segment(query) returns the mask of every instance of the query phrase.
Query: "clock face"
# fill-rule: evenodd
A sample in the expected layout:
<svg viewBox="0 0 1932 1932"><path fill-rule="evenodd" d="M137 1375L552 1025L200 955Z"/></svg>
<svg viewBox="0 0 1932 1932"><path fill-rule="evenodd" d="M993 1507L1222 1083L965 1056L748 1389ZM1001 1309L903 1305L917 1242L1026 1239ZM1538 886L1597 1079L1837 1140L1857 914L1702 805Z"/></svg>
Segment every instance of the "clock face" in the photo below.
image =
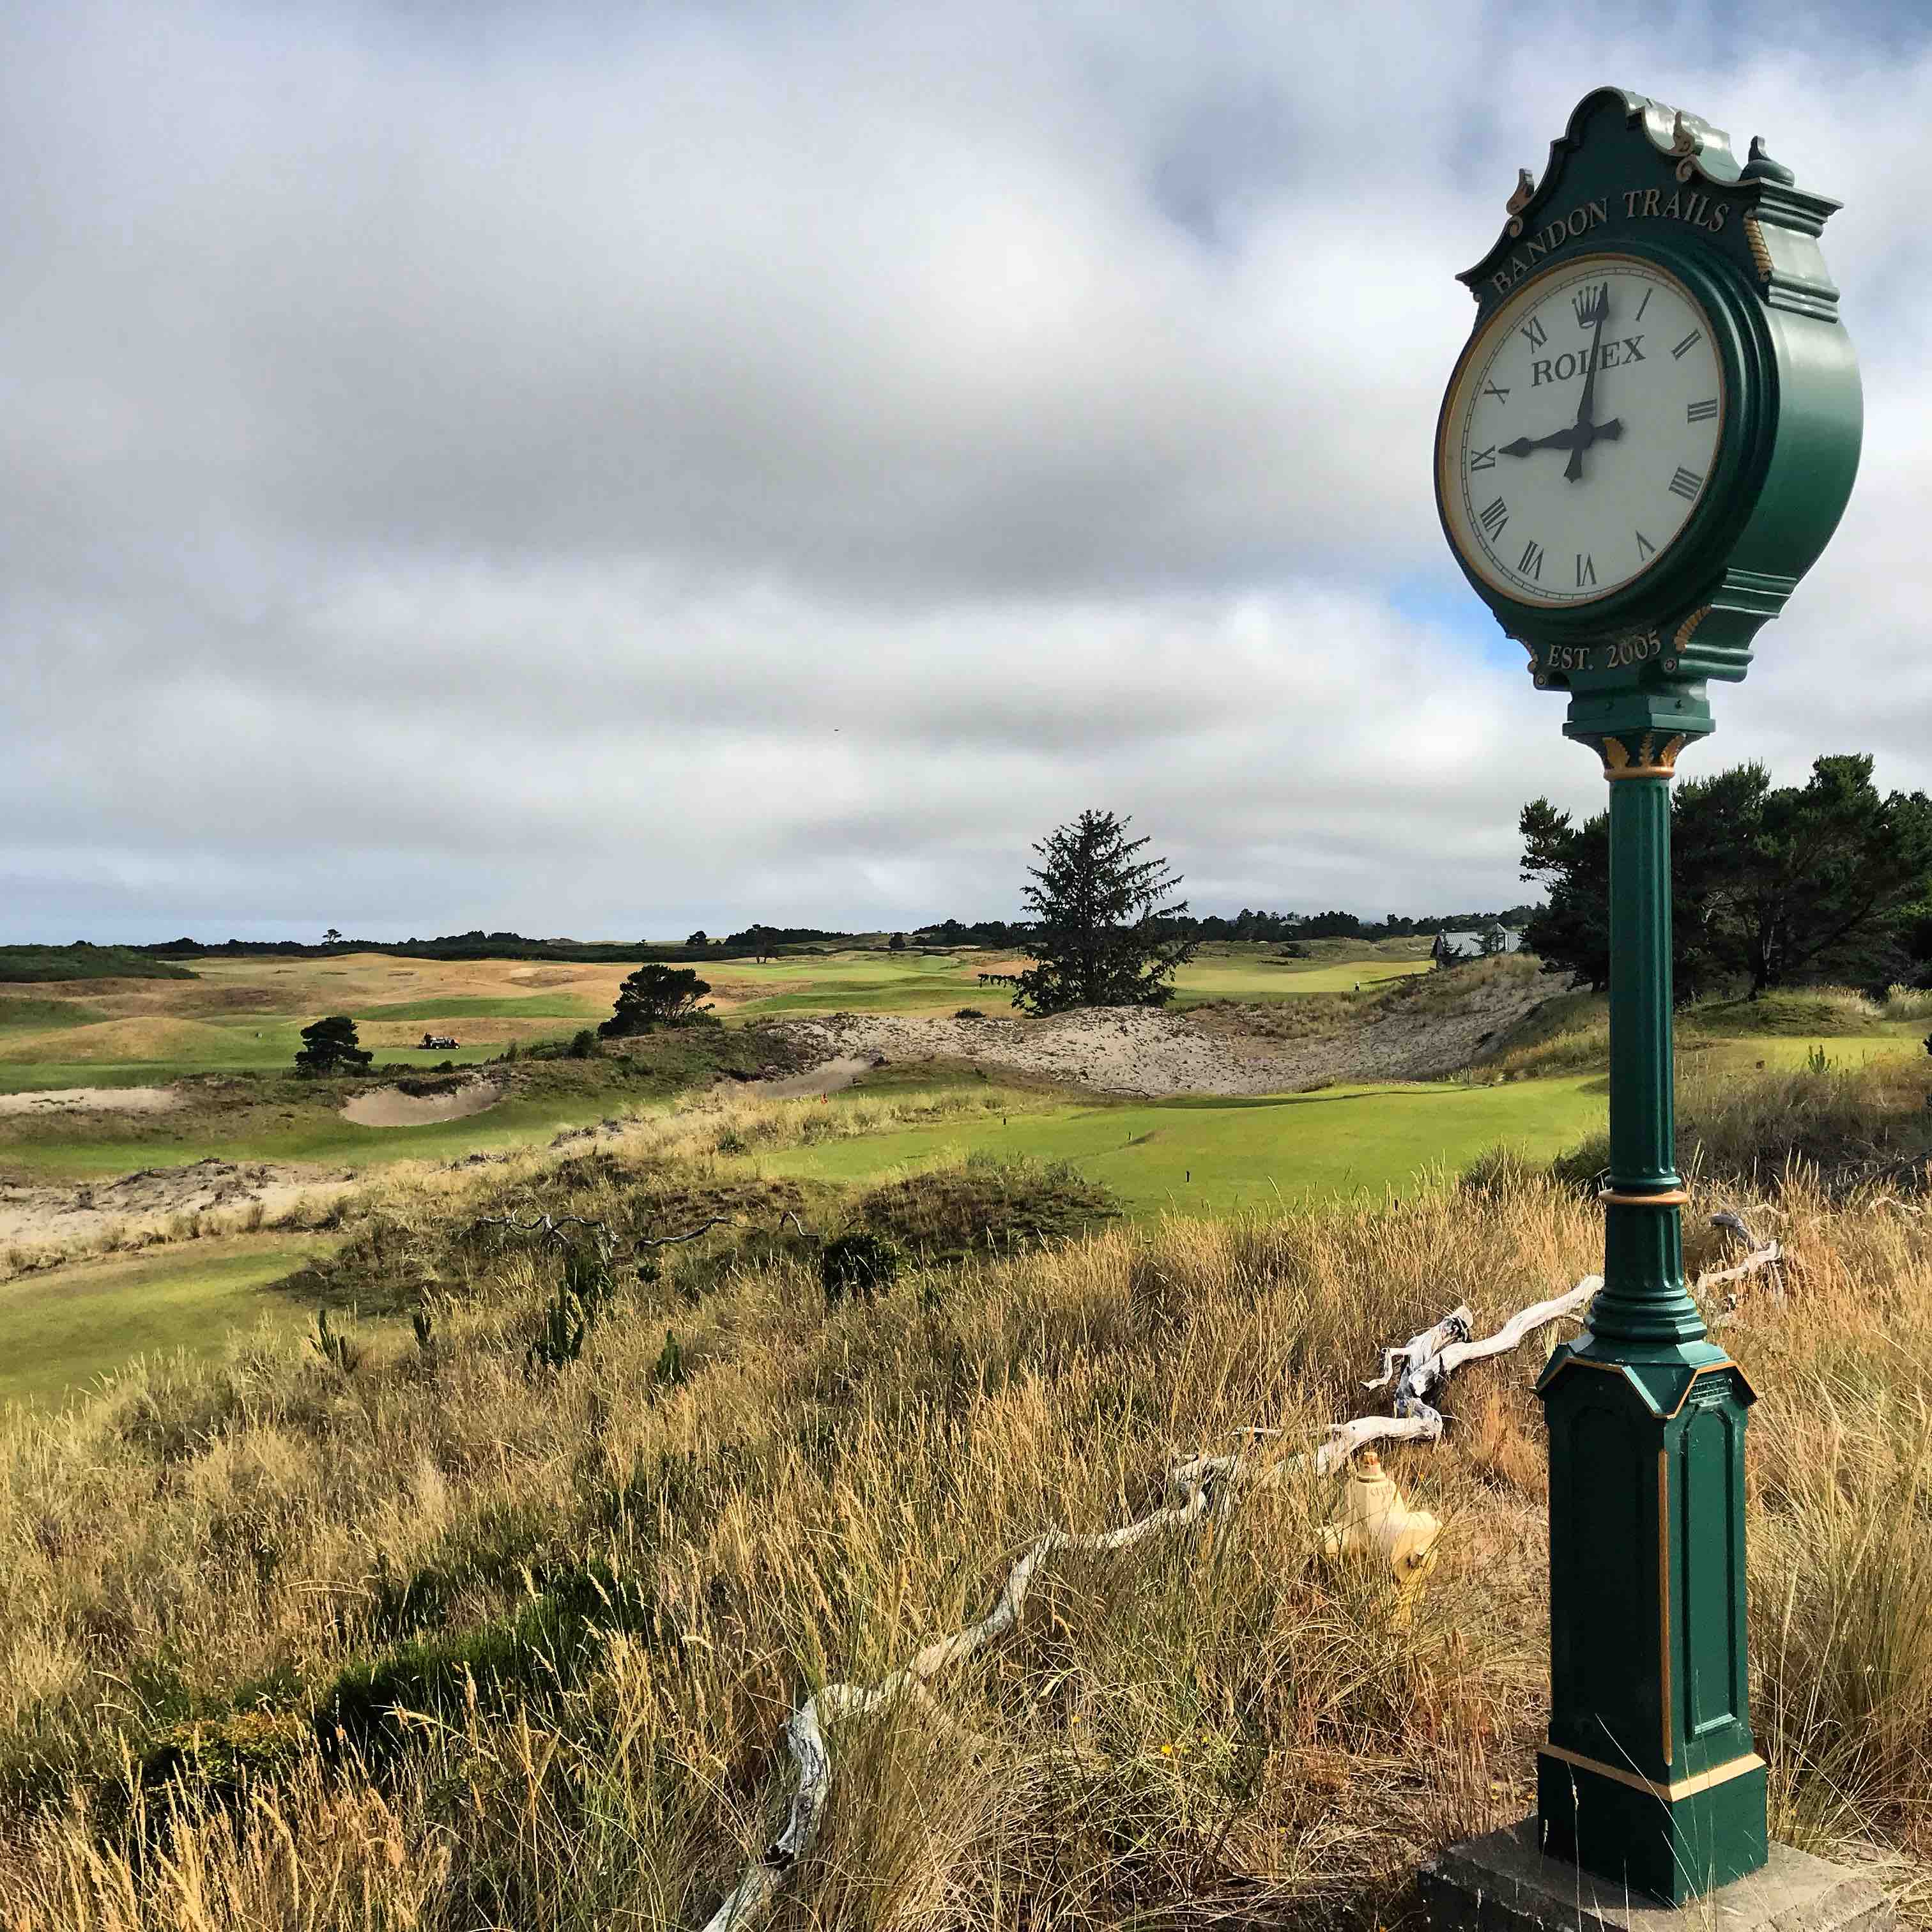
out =
<svg viewBox="0 0 1932 1932"><path fill-rule="evenodd" d="M1528 284L1492 316L1465 357L1444 406L1437 453L1438 498L1452 541L1469 567L1498 592L1526 604L1580 607L1628 585L1654 565L1681 532L1703 496L1718 458L1727 410L1723 366L1709 316L1685 286L1667 272L1633 256L1598 255L1575 260Z"/></svg>

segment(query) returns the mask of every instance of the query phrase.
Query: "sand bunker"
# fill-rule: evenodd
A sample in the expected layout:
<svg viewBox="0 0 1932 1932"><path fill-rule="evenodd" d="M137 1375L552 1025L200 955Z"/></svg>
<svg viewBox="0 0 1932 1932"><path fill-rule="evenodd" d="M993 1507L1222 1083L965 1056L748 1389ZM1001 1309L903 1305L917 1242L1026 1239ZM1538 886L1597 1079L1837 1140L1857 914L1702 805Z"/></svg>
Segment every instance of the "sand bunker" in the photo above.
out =
<svg viewBox="0 0 1932 1932"><path fill-rule="evenodd" d="M478 1114L495 1106L502 1096L502 1089L490 1082L472 1082L451 1090L418 1096L408 1094L398 1087L385 1087L353 1096L340 1109L344 1118L356 1124L377 1127L403 1127L447 1122Z"/></svg>
<svg viewBox="0 0 1932 1932"><path fill-rule="evenodd" d="M83 1088L49 1090L0 1095L0 1116L94 1112L152 1114L172 1112L180 1103L172 1088L158 1087L132 1087L122 1088Z"/></svg>

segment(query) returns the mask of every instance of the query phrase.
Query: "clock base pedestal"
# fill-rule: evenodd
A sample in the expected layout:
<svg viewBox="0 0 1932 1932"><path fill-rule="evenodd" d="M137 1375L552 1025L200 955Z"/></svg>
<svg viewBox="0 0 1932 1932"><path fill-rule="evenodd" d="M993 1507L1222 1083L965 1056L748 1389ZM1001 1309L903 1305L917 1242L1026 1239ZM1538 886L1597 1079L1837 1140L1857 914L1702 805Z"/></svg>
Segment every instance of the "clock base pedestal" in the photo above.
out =
<svg viewBox="0 0 1932 1932"><path fill-rule="evenodd" d="M1894 1932L1894 1909L1876 1882L1860 1872L1773 1842L1762 1868L1678 1906L1666 1904L1547 1854L1538 1847L1538 1820L1534 1819L1449 1847L1423 1866L1418 1877L1431 1932Z"/></svg>

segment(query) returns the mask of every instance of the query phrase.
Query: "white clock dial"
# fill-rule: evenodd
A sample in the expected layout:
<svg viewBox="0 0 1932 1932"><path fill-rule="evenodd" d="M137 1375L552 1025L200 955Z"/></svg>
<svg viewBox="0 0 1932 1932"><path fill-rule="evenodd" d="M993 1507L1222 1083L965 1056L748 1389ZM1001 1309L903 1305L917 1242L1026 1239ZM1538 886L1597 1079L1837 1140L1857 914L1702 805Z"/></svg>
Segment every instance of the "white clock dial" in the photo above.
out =
<svg viewBox="0 0 1932 1932"><path fill-rule="evenodd" d="M1559 606L1586 604L1628 584L1652 566L1680 533L1708 486L1724 426L1726 401L1722 364L1709 316L1684 286L1667 272L1630 256L1596 256L1574 261L1527 284L1490 320L1467 354L1445 404L1437 454L1438 496L1452 539L1468 566L1495 588L1520 602Z"/></svg>

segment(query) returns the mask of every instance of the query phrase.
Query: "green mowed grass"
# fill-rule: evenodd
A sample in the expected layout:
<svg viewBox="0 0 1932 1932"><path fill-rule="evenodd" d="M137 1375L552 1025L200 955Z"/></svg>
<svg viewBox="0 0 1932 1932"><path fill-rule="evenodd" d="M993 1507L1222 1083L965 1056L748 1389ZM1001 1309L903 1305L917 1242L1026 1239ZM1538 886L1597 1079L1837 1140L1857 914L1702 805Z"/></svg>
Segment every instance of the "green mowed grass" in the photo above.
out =
<svg viewBox="0 0 1932 1932"><path fill-rule="evenodd" d="M265 1312L280 1322L298 1323L309 1318L294 1303L259 1292L332 1246L328 1237L306 1234L244 1236L208 1240L84 1263L0 1284L0 1308L8 1340L0 1359L0 1401L48 1406L142 1354L184 1350L199 1355L219 1352L235 1328L251 1326Z"/></svg>
<svg viewBox="0 0 1932 1932"><path fill-rule="evenodd" d="M1808 1036L1768 1035L1756 1037L1680 1036L1679 1046L1713 1063L1746 1071L1758 1066L1786 1070L1804 1064L1814 1053L1822 1053L1832 1066L1861 1064L1874 1059L1907 1057L1924 1054L1924 1023L1887 1022L1866 1034Z"/></svg>
<svg viewBox="0 0 1932 1932"><path fill-rule="evenodd" d="M1430 960L1372 959L1330 965L1309 961L1252 961L1198 960L1180 969L1176 977L1176 1003L1184 1006L1192 1000L1210 998L1264 999L1374 990L1432 970Z"/></svg>
<svg viewBox="0 0 1932 1932"><path fill-rule="evenodd" d="M208 1030L228 1037L195 1042L190 1052L176 1051L149 1058L76 1059L10 1058L0 1046L0 1093L45 1090L63 1088L164 1085L185 1076L224 1072L286 1072L300 1046L300 1022L271 1022L258 1030L224 1022L210 1023ZM400 1073L431 1071L446 1059L458 1065L476 1065L495 1058L503 1051L503 1041L468 1042L458 1049L421 1052L394 1045L375 1046L377 1062Z"/></svg>
<svg viewBox="0 0 1932 1932"><path fill-rule="evenodd" d="M1083 1174L1114 1189L1137 1216L1171 1210L1222 1215L1310 1196L1403 1186L1428 1169L1456 1169L1498 1142L1514 1145L1532 1158L1547 1160L1604 1125L1606 1105L1600 1078L1580 1076L1485 1088L1444 1084L1337 1088L1312 1093L1257 1098L1190 1097L1038 1109L1038 1096L1027 1096L1030 1109L776 1152L755 1162L770 1173L847 1182L986 1152L1003 1157L1071 1161Z"/></svg>
<svg viewBox="0 0 1932 1932"><path fill-rule="evenodd" d="M1011 988L980 985L976 975L1000 962L997 956L866 952L756 962L735 962L696 964L699 975L730 1004L722 1010L728 1018L848 1010L875 1012L951 1012L962 1006L975 1005L990 1013L1007 1006Z"/></svg>
<svg viewBox="0 0 1932 1932"><path fill-rule="evenodd" d="M380 1021L431 1022L502 1018L602 1020L610 1016L611 1005L599 1004L577 995L539 993L525 997L452 996L373 1006L358 1010L354 1016L359 1022Z"/></svg>
<svg viewBox="0 0 1932 1932"><path fill-rule="evenodd" d="M849 1010L889 1012L949 1012L970 1005L995 1017L1010 1013L1011 988L980 984L979 972L1011 963L992 953L941 956L862 952L753 963L736 962L699 967L700 974L730 1001L728 1018ZM1259 946L1220 950L1203 956L1180 969L1175 978L1177 1004L1213 998L1262 999L1372 989L1432 969L1429 959L1376 956L1341 962L1280 958L1276 950Z"/></svg>
<svg viewBox="0 0 1932 1932"><path fill-rule="evenodd" d="M112 1115L96 1115L91 1129L77 1116L76 1132L0 1146L0 1169L40 1180L80 1180L142 1168L181 1166L211 1156L228 1161L310 1162L358 1168L403 1159L448 1160L466 1154L542 1144L560 1130L632 1112L640 1102L620 1091L593 1094L506 1100L489 1112L451 1121L386 1129L358 1125L333 1111L289 1109L289 1118L258 1125L244 1136L225 1136L213 1128L182 1129L167 1136L116 1135Z"/></svg>

